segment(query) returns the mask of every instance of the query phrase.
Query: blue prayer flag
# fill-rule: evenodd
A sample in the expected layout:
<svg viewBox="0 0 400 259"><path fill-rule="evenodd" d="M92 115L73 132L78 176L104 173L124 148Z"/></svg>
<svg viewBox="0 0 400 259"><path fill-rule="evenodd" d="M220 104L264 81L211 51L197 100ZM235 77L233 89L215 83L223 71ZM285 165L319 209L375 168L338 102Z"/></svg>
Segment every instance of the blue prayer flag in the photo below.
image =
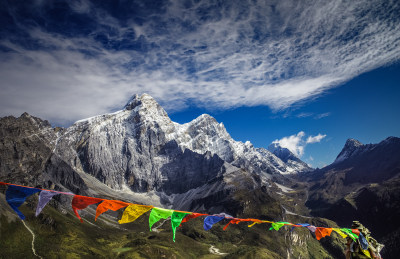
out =
<svg viewBox="0 0 400 259"><path fill-rule="evenodd" d="M19 186L11 185L9 185L7 190L6 193L6 200L8 203L14 210L19 216L21 220L25 220L25 216L17 209L25 202L26 198L40 191L40 189L23 187Z"/></svg>

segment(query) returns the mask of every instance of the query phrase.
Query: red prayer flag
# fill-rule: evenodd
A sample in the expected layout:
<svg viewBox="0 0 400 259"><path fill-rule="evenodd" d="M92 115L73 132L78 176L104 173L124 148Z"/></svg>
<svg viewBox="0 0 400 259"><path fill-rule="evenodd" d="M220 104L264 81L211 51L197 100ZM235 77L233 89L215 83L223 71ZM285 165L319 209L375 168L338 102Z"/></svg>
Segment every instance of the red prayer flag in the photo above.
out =
<svg viewBox="0 0 400 259"><path fill-rule="evenodd" d="M79 215L78 212L78 210L85 209L87 206L101 202L103 199L76 195L73 198L72 203L72 207L75 214L80 220L82 223L83 221Z"/></svg>
<svg viewBox="0 0 400 259"><path fill-rule="evenodd" d="M254 219L243 219L235 218L231 220L228 224L224 226L223 230L226 230L229 225L232 224L238 224L239 222L254 221Z"/></svg>
<svg viewBox="0 0 400 259"><path fill-rule="evenodd" d="M0 185L7 185L7 183L1 182L0 181Z"/></svg>
<svg viewBox="0 0 400 259"><path fill-rule="evenodd" d="M358 237L360 235L360 231L357 229L351 229L352 233L356 234Z"/></svg>
<svg viewBox="0 0 400 259"><path fill-rule="evenodd" d="M319 240L324 237L326 236L330 236L333 229L331 228L329 228L317 227L315 233L317 241L318 240Z"/></svg>
<svg viewBox="0 0 400 259"><path fill-rule="evenodd" d="M111 210L116 211L122 208L129 206L131 204L116 200L106 200L99 204L96 210L96 215L95 220L97 220L98 216L107 211L107 210Z"/></svg>
<svg viewBox="0 0 400 259"><path fill-rule="evenodd" d="M188 220L199 217L200 216L205 216L209 214L194 213L191 214L189 214L185 216L181 222L181 224L188 221Z"/></svg>

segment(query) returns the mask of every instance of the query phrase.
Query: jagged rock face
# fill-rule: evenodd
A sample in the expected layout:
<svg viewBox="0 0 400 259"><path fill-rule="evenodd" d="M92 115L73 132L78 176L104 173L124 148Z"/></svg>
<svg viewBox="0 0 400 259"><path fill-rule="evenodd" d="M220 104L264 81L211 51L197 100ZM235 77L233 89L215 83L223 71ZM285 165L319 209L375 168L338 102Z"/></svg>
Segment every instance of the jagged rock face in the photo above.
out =
<svg viewBox="0 0 400 259"><path fill-rule="evenodd" d="M224 162L260 175L278 174L289 170L285 163L265 149L256 149L248 142L244 143L234 141L227 132L224 126L209 115L203 115L189 123L182 125L172 122L162 107L149 95L133 96L123 110L115 113L98 116L77 122L67 129L57 144L56 153L61 156L78 171L82 171L91 175L112 188L119 189L127 185L135 192L144 192L152 190L165 191L169 193L184 192L202 185L208 180L224 172Z"/></svg>
<svg viewBox="0 0 400 259"><path fill-rule="evenodd" d="M37 184L41 182L42 178L42 173L48 160L52 153L58 134L63 130L59 128L53 129L47 121L43 121L24 112L18 119L12 116L6 117L0 119L0 175L1 179L7 179L15 183L24 184Z"/></svg>

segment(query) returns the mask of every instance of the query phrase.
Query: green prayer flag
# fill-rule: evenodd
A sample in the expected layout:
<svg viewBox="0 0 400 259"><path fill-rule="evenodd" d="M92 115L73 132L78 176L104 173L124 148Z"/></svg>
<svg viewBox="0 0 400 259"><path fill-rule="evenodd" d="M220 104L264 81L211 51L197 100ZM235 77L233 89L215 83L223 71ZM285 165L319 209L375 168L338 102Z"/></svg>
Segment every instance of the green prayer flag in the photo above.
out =
<svg viewBox="0 0 400 259"><path fill-rule="evenodd" d="M176 229L181 223L183 219L188 213L186 213L174 211L171 217L171 222L173 233L173 240L175 243L175 239Z"/></svg>
<svg viewBox="0 0 400 259"><path fill-rule="evenodd" d="M273 222L270 229L269 230L275 229L277 231L286 224L292 225L291 223L285 222Z"/></svg>
<svg viewBox="0 0 400 259"><path fill-rule="evenodd" d="M358 236L351 231L351 229L345 228L341 228L340 230L346 234L355 241L356 241L357 238L358 240Z"/></svg>
<svg viewBox="0 0 400 259"><path fill-rule="evenodd" d="M152 226L161 219L161 218L166 219L172 215L174 211L169 209L165 209L154 207L151 211L149 218L149 222L150 230L151 231Z"/></svg>

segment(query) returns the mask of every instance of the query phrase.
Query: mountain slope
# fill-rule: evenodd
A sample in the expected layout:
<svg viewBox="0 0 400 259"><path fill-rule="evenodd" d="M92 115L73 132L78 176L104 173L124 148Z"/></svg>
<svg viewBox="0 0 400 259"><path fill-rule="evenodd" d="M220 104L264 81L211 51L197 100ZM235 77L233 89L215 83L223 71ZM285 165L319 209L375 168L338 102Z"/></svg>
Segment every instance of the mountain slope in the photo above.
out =
<svg viewBox="0 0 400 259"><path fill-rule="evenodd" d="M326 167L301 176L309 181L309 196L306 204L311 210L312 215L324 217L334 220L340 225L350 225L353 220L359 220L370 229L374 237L386 245L383 254L384 258L396 258L399 252L399 241L400 225L398 221L400 215L400 138L390 137L377 144L362 145L359 141L349 139L333 164Z"/></svg>

